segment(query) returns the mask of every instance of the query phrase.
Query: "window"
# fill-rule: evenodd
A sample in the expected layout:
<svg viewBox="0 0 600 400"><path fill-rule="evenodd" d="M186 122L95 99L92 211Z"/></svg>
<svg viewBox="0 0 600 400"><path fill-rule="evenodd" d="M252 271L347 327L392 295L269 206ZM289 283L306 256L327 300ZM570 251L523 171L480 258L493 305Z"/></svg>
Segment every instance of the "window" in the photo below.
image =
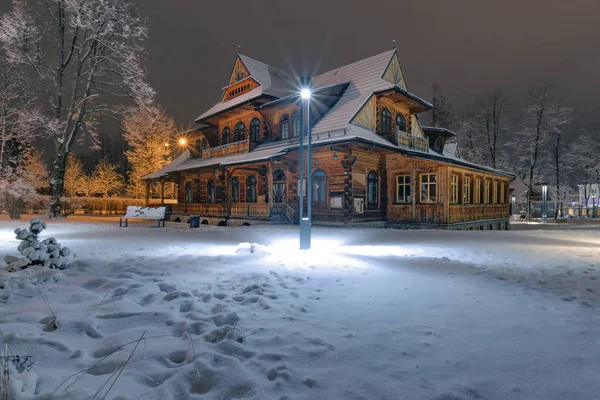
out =
<svg viewBox="0 0 600 400"><path fill-rule="evenodd" d="M451 203L454 204L458 203L459 194L458 187L459 186L458 175L452 174L451 177Z"/></svg>
<svg viewBox="0 0 600 400"><path fill-rule="evenodd" d="M222 202L223 200L223 185L217 185L216 188L216 197L215 201L218 202Z"/></svg>
<svg viewBox="0 0 600 400"><path fill-rule="evenodd" d="M326 175L323 170L319 169L314 172L312 178L312 203L326 203L325 189L326 191Z"/></svg>
<svg viewBox="0 0 600 400"><path fill-rule="evenodd" d="M201 142L202 150L204 150L208 149L209 145L208 147L208 140L207 142L206 138L203 138Z"/></svg>
<svg viewBox="0 0 600 400"><path fill-rule="evenodd" d="M235 127L234 130L234 142L242 141L246 139L246 131L245 133L246 128L243 122L238 122Z"/></svg>
<svg viewBox="0 0 600 400"><path fill-rule="evenodd" d="M233 178L232 179L231 200L234 204L239 202L239 178L235 177Z"/></svg>
<svg viewBox="0 0 600 400"><path fill-rule="evenodd" d="M407 175L402 176L397 176L397 197L396 199L397 203L411 203L411 178Z"/></svg>
<svg viewBox="0 0 600 400"><path fill-rule="evenodd" d="M500 199L499 203L501 204L505 204L505 185L503 181L500 185Z"/></svg>
<svg viewBox="0 0 600 400"><path fill-rule="evenodd" d="M486 179L484 182L484 199L483 203L485 204L489 204L490 202L490 181Z"/></svg>
<svg viewBox="0 0 600 400"><path fill-rule="evenodd" d="M250 136L252 141L255 142L259 142L260 140L260 121L258 118L254 118L251 122L250 127Z"/></svg>
<svg viewBox="0 0 600 400"><path fill-rule="evenodd" d="M498 183L499 182L495 181L493 183L493 204L498 204Z"/></svg>
<svg viewBox="0 0 600 400"><path fill-rule="evenodd" d="M385 107L382 111L381 118L381 132L384 133L390 133L391 131L391 120L390 113Z"/></svg>
<svg viewBox="0 0 600 400"><path fill-rule="evenodd" d="M378 175L375 171L371 171L367 177L367 208L373 209L377 209L379 205L378 180Z"/></svg>
<svg viewBox="0 0 600 400"><path fill-rule="evenodd" d="M439 153L443 152L442 151L442 146L440 137L437 137L434 142L434 145L433 150Z"/></svg>
<svg viewBox="0 0 600 400"><path fill-rule="evenodd" d="M420 175L421 185L421 203L436 203L436 183L437 179L435 174L424 174Z"/></svg>
<svg viewBox="0 0 600 400"><path fill-rule="evenodd" d="M210 203L214 203L215 201L215 185L213 180L209 180L207 184L207 202Z"/></svg>
<svg viewBox="0 0 600 400"><path fill-rule="evenodd" d="M286 196L286 177L285 173L281 170L276 170L273 175L273 192L272 194L274 203L284 203Z"/></svg>
<svg viewBox="0 0 600 400"><path fill-rule="evenodd" d="M401 114L398 114L396 118L396 130L399 131L406 132L407 130L407 126L405 117Z"/></svg>
<svg viewBox="0 0 600 400"><path fill-rule="evenodd" d="M292 113L292 137L299 137L300 135L301 123L300 114L297 110Z"/></svg>
<svg viewBox="0 0 600 400"><path fill-rule="evenodd" d="M257 179L253 176L249 176L246 181L246 202L249 203L253 203L257 202L256 180Z"/></svg>
<svg viewBox="0 0 600 400"><path fill-rule="evenodd" d="M191 203L192 201L192 183L189 181L185 183L185 203Z"/></svg>
<svg viewBox="0 0 600 400"><path fill-rule="evenodd" d="M475 180L474 199L474 203L476 204L480 204L481 202L481 180L480 178L476 178Z"/></svg>
<svg viewBox="0 0 600 400"><path fill-rule="evenodd" d="M282 139L288 139L289 137L289 118L287 114L285 114L281 117L280 122L280 135Z"/></svg>
<svg viewBox="0 0 600 400"><path fill-rule="evenodd" d="M223 129L222 133L222 137L221 144L224 145L228 144L230 141L230 131L227 127Z"/></svg>
<svg viewBox="0 0 600 400"><path fill-rule="evenodd" d="M194 150L201 155L202 155L202 143L201 139L196 139L195 141Z"/></svg>
<svg viewBox="0 0 600 400"><path fill-rule="evenodd" d="M464 176L463 189L463 203L466 204L470 204L472 199L471 198L471 182L472 178L469 176Z"/></svg>

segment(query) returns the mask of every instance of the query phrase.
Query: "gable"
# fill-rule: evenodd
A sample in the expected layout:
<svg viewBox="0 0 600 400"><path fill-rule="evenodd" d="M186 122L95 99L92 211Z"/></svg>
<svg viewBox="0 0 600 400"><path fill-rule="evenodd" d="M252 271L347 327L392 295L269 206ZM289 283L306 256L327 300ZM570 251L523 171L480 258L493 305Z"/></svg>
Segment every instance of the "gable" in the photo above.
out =
<svg viewBox="0 0 600 400"><path fill-rule="evenodd" d="M351 119L350 123L351 123L369 130L375 133L376 125L375 117L376 113L376 97L372 94L368 101L364 104L356 115Z"/></svg>
<svg viewBox="0 0 600 400"><path fill-rule="evenodd" d="M411 120L412 134L415 136L419 136L417 137L425 138L425 136L418 118L415 114L411 116Z"/></svg>
<svg viewBox="0 0 600 400"><path fill-rule="evenodd" d="M396 53L395 52L389 63L381 79L383 79L396 85L406 90L406 86L399 61Z"/></svg>
<svg viewBox="0 0 600 400"><path fill-rule="evenodd" d="M236 59L236 61L228 83L228 86L233 84L243 79L244 79L250 75L249 71L241 60L239 56Z"/></svg>

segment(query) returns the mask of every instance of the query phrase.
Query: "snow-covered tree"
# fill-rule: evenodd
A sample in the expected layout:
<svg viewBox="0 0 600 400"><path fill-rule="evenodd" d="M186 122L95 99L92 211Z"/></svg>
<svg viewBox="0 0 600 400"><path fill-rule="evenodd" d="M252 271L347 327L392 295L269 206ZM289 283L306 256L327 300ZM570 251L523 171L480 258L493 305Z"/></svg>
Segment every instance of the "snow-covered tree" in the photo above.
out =
<svg viewBox="0 0 600 400"><path fill-rule="evenodd" d="M477 114L479 131L483 138L487 155L487 163L494 168L499 168L499 150L505 135L508 128L508 100L499 90L495 90L487 94L478 102L478 107Z"/></svg>
<svg viewBox="0 0 600 400"><path fill-rule="evenodd" d="M33 83L32 87L39 89L39 98L44 107L42 112L37 113L35 121L54 142L54 159L51 171L51 196L50 215L60 217L62 210L60 198L63 194L66 158L73 145L87 132L94 139L94 121L98 114L114 110L114 100L116 96L127 96L139 103L150 103L155 93L145 81L145 72L142 67L143 48L141 44L147 35L145 21L138 13L136 0L49 0L39 3L37 11L29 9L26 0L14 0L12 10L0 18L0 40L11 63L21 66Z"/></svg>
<svg viewBox="0 0 600 400"><path fill-rule="evenodd" d="M91 176L89 180L90 192L93 194L98 194L104 197L108 197L121 191L124 186L124 178L116 171L117 166L105 160L101 160L98 164Z"/></svg>
<svg viewBox="0 0 600 400"><path fill-rule="evenodd" d="M466 106L462 113L460 115L457 125L457 138L461 152L461 157L471 162L482 164L486 164L486 157L485 148L482 136L479 129L479 103L476 101Z"/></svg>
<svg viewBox="0 0 600 400"><path fill-rule="evenodd" d="M432 101L433 109L425 115L425 119L429 118L428 122L431 126L452 129L455 121L452 111L452 106L443 94L442 86L441 88L436 82L431 86L432 94Z"/></svg>
<svg viewBox="0 0 600 400"><path fill-rule="evenodd" d="M518 174L528 189L528 202L527 211L528 219L531 219L531 194L536 186L549 179L549 176L544 176L543 162L547 153L550 140L558 130L562 130L569 119L571 113L570 109L561 105L560 97L549 84L543 84L531 90L529 96L528 103L523 110L523 127L507 144L511 158L511 163Z"/></svg>
<svg viewBox="0 0 600 400"><path fill-rule="evenodd" d="M597 140L600 133L594 132L582 132L568 145L568 150L565 154L565 167L572 180L581 187L580 198L580 205L584 207L588 207L590 203L590 198L592 194L592 184L600 184L600 144Z"/></svg>
<svg viewBox="0 0 600 400"><path fill-rule="evenodd" d="M34 190L39 191L40 189L48 187L48 171L47 166L43 159L43 152L33 148L28 150L24 160L23 167L24 179L31 185Z"/></svg>
<svg viewBox="0 0 600 400"><path fill-rule="evenodd" d="M130 148L126 153L131 168L129 175L128 194L135 198L144 198L146 193L145 184L142 180L143 177L161 168L171 161L171 150L169 146L175 137L177 132L173 119L167 115L162 107L155 105L133 107L127 110L123 123L124 136Z"/></svg>
<svg viewBox="0 0 600 400"><path fill-rule="evenodd" d="M80 159L76 157L73 153L69 153L67 157L64 186L67 197L73 197L79 194L83 194L87 195L89 190L88 185L88 178L84 172L82 163Z"/></svg>

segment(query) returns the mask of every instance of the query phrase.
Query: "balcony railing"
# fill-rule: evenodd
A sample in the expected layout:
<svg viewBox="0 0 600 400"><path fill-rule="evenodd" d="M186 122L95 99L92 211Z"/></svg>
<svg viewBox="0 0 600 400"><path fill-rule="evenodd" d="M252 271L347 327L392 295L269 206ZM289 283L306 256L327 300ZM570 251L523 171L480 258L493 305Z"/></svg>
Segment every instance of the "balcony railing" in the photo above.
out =
<svg viewBox="0 0 600 400"><path fill-rule="evenodd" d="M250 146L250 139L245 140L236 142L212 148L204 149L202 152L202 158L205 159L215 158L222 157L244 153L248 153Z"/></svg>
<svg viewBox="0 0 600 400"><path fill-rule="evenodd" d="M427 152L429 151L429 140L425 139L412 135L402 132L398 132L398 146L422 151Z"/></svg>

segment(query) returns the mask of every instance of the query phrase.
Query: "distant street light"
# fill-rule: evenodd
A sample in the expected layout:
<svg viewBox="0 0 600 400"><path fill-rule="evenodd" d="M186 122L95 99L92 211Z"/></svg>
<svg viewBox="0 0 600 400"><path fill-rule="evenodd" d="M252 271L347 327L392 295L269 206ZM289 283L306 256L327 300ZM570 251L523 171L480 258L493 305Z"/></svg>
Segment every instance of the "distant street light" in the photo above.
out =
<svg viewBox="0 0 600 400"><path fill-rule="evenodd" d="M544 183L542 187L542 222L545 223L547 222L547 184Z"/></svg>
<svg viewBox="0 0 600 400"><path fill-rule="evenodd" d="M516 198L514 194L512 197L512 215L515 215L516 213Z"/></svg>

